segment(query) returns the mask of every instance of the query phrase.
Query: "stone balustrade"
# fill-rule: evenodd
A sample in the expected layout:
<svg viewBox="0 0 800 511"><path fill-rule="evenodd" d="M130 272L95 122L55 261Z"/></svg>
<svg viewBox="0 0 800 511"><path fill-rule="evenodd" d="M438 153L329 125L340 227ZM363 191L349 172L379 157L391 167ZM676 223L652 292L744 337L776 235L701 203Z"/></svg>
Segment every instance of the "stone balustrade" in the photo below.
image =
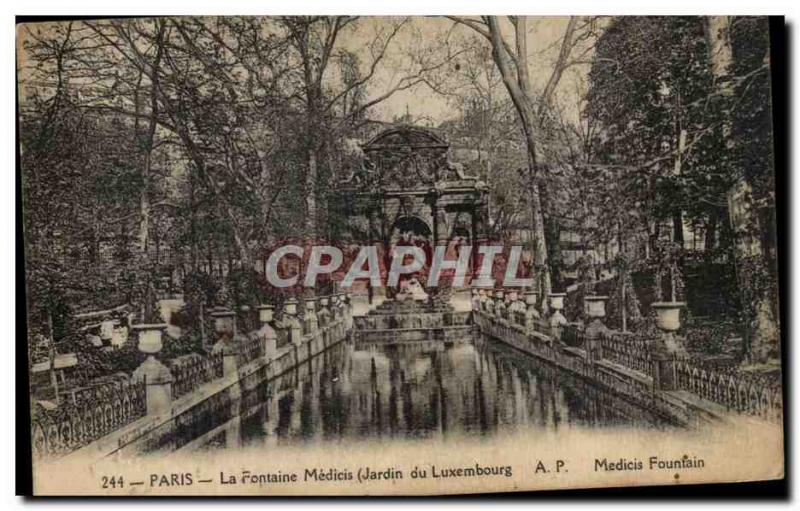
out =
<svg viewBox="0 0 800 511"><path fill-rule="evenodd" d="M695 403L676 406L674 399L666 399L653 393L685 391L711 404L721 406L726 410L778 421L782 419L782 396L779 383L755 380L741 373L722 374L700 368L679 352L668 350L674 342L674 333L680 326L676 313L667 321L660 317L656 323L661 332L653 340L632 333L611 331L604 326L606 296L588 296L584 298L584 314L589 324L571 323L563 316L565 294L555 293L550 296L551 314L546 318L538 308L535 293L529 291L521 294L513 290L489 289L473 293L472 306L474 321L480 330L494 338L600 383L612 386L649 406L659 403L669 413L685 418L686 409L699 406ZM669 303L663 306L675 309L681 305Z"/></svg>
<svg viewBox="0 0 800 511"><path fill-rule="evenodd" d="M135 325L140 350L149 356L134 372L130 382L116 383L110 389L91 392L91 399L80 398L74 403L68 403L51 412L41 410L34 417L32 432L34 449L40 456L62 456L97 441L139 420L162 421L174 416L184 400L191 401L205 394L204 388L226 381L237 382L243 378L250 378L251 385L257 379L280 374L344 339L352 326L352 307L346 294L304 299L302 311L298 311L298 299L292 298L286 300L280 319L274 318L275 306L267 304L254 308L244 307L234 310L215 308L210 311L215 341L209 354L195 353L164 362L157 357L163 346L162 334L167 325ZM230 400L239 396L227 382L223 386ZM278 343L280 337L289 340L282 350Z"/></svg>

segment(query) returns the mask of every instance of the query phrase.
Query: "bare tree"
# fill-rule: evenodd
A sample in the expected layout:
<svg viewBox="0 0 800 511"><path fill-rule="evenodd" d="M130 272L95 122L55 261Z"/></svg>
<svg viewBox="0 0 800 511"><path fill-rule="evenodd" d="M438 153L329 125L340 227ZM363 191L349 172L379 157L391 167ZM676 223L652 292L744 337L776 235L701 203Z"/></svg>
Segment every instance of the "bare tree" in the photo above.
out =
<svg viewBox="0 0 800 511"><path fill-rule="evenodd" d="M435 73L461 52L450 52L448 45L432 55L421 51L406 55L408 68L382 90L374 91L369 96L364 89L370 86L379 72L395 41L404 29L409 28L409 21L406 17L379 26L361 51L357 53L342 46L341 41L344 32L357 26L357 17L337 16L333 17L282 17L277 23L284 28L299 71L300 91L305 118L306 131L304 138L307 164L304 180L305 186L304 199L306 207L305 224L305 236L310 237L317 235L318 207L318 183L320 162L327 160L326 154L330 140L342 135L348 126L365 114L369 109L388 99L398 92L423 84L435 87ZM333 62L339 63L339 71L348 74L339 88L331 78ZM355 104L352 98L361 96L362 100Z"/></svg>
<svg viewBox="0 0 800 511"><path fill-rule="evenodd" d="M584 41L593 25L592 20L582 21L574 17L569 19L562 38L559 52L543 91L537 94L531 81L530 61L531 57L528 46L528 26L526 17L508 17L511 34L503 30L499 17L485 16L478 18L449 17L455 22L473 30L485 38L491 46L493 59L502 77L504 84L517 112L526 143L528 163L528 200L530 205L531 229L534 245L534 264L537 271L538 285L543 307L547 307L548 297L551 291L551 279L548 261L542 206L541 182L544 168L541 162L541 151L538 146L538 135L544 124L544 119L552 102L558 84L567 68L580 62L570 58L579 41Z"/></svg>

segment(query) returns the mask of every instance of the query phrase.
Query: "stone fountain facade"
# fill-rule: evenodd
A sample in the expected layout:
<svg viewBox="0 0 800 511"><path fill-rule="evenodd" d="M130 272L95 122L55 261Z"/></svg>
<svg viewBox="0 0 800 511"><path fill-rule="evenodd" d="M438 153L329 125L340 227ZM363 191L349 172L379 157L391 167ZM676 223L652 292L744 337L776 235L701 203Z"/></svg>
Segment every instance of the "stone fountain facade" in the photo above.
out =
<svg viewBox="0 0 800 511"><path fill-rule="evenodd" d="M424 298L410 294L401 284L386 290L387 300L364 317L355 318L356 330L363 338L397 340L448 339L462 336L469 327L470 315L454 311L449 302L451 295L449 286L426 287L427 275L435 247L446 247L449 254L460 246L471 246L473 271L477 270L477 247L486 242L486 223L488 219L488 196L485 183L475 177L466 175L463 165L449 160L449 143L432 131L410 126L398 126L384 131L360 147L365 155L363 161L340 186L338 197L339 207L332 209L345 212L343 221L337 223L336 239L355 244L375 244L382 253L388 254L395 246L414 245L422 248L426 255L426 265L414 277L424 288Z"/></svg>

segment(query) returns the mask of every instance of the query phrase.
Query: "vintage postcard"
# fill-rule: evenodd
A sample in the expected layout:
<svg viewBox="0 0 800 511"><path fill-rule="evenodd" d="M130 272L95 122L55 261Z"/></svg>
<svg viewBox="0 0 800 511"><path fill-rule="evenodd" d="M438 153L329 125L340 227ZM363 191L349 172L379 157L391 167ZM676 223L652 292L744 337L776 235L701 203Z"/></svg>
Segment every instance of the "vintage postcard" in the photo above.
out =
<svg viewBox="0 0 800 511"><path fill-rule="evenodd" d="M783 406L771 83L770 22L763 17L532 17L518 16L364 17L182 17L37 21L17 24L18 115L28 334L17 339L17 352L27 358L34 495L126 496L235 495L426 495L773 480L784 478Z"/></svg>

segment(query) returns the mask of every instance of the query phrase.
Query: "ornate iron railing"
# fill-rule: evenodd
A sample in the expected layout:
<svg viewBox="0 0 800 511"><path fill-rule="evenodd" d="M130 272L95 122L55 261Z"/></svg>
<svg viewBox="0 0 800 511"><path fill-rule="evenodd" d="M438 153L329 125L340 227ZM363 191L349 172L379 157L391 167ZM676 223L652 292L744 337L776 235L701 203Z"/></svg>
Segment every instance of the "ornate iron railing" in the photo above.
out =
<svg viewBox="0 0 800 511"><path fill-rule="evenodd" d="M76 395L76 402L63 404L52 410L46 410L39 405L33 414L31 433L33 452L39 456L62 456L78 449L146 415L146 396L144 383L119 382L98 387Z"/></svg>
<svg viewBox="0 0 800 511"><path fill-rule="evenodd" d="M244 310L240 309L237 312L237 327L240 332L247 334L258 329L259 325L257 311L248 308Z"/></svg>
<svg viewBox="0 0 800 511"><path fill-rule="evenodd" d="M223 357L222 353L217 353L215 354L209 355L209 360L211 361L213 374L215 379L223 377L224 372L223 367Z"/></svg>
<svg viewBox="0 0 800 511"><path fill-rule="evenodd" d="M641 372L647 374L651 374L653 369L651 353L649 344L646 339L638 337L633 335L616 332L600 333L600 345L602 358Z"/></svg>
<svg viewBox="0 0 800 511"><path fill-rule="evenodd" d="M536 332L549 337L553 337L554 333L553 329L545 318L538 318L533 323L533 330Z"/></svg>
<svg viewBox="0 0 800 511"><path fill-rule="evenodd" d="M585 333L579 325L572 323L562 326L561 329L561 341L567 346L579 348L585 348Z"/></svg>
<svg viewBox="0 0 800 511"><path fill-rule="evenodd" d="M709 401L722 405L729 411L758 416L770 420L781 420L783 415L783 408L781 387L779 381L770 381L766 379L753 377L739 371L716 371L708 370L694 366L689 359L675 359L675 380L676 388L687 391Z"/></svg>
<svg viewBox="0 0 800 511"><path fill-rule="evenodd" d="M239 364L242 365L250 362L264 356L265 352L265 344L263 339L257 336L253 336L241 341L239 348Z"/></svg>
<svg viewBox="0 0 800 511"><path fill-rule="evenodd" d="M222 376L222 354L217 354L210 357L205 357L196 354L183 357L172 362L171 371L173 377L172 388L172 397L176 399L193 391L203 384ZM217 365L217 358L219 361Z"/></svg>

